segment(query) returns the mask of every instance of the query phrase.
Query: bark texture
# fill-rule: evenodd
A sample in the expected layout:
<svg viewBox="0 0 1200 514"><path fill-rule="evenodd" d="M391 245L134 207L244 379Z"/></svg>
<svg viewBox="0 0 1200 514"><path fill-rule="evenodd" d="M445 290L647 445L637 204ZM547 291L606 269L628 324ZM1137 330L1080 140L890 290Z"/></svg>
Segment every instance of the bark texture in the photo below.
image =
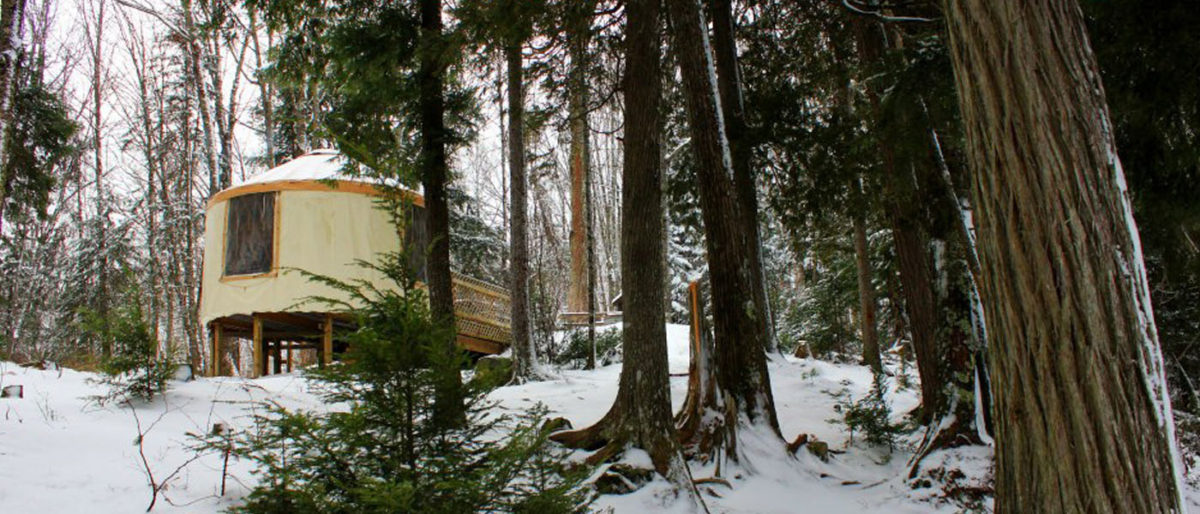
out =
<svg viewBox="0 0 1200 514"><path fill-rule="evenodd" d="M420 162L425 201L427 230L430 240L429 256L426 262L426 275L432 315L441 323L454 323L454 309L450 265L449 238L449 209L446 191L448 172L446 149L447 132L444 119L444 69L440 53L443 33L441 0L420 0L422 50L419 71L419 100L421 137ZM460 392L462 385L460 376L457 381L443 385L437 395L438 413L448 423L457 422L463 415ZM454 352L459 351L455 342L446 351Z"/></svg>
<svg viewBox="0 0 1200 514"><path fill-rule="evenodd" d="M692 146L697 156L699 197L705 231L713 299L717 393L726 409L723 416L705 418L722 427L698 432L714 434L725 441L724 453L736 461L736 429L741 423L762 424L775 433L779 432L764 349L773 347L764 312L758 306L753 285L753 247L758 246L753 234L746 231L745 210L736 193L735 173L725 131L718 87L711 70L715 69L705 21L696 0L667 0L670 19L670 41L681 71ZM689 441L688 446L707 446L701 441Z"/></svg>
<svg viewBox="0 0 1200 514"><path fill-rule="evenodd" d="M587 217L587 194L588 176L590 172L588 110L589 95L587 79L588 45L591 21L591 2L578 1L573 5L568 22L568 49L571 61L568 78L570 149L569 163L570 175L570 277L567 302L567 309L571 312L583 312L589 310L589 225Z"/></svg>
<svg viewBox="0 0 1200 514"><path fill-rule="evenodd" d="M944 3L957 89L965 124L978 219L981 286L989 336L997 435L996 512L1098 512L1153 513L1182 511L1172 416L1139 244L1095 59L1089 46L1079 6L1073 0L948 0Z"/></svg>
<svg viewBox="0 0 1200 514"><path fill-rule="evenodd" d="M529 278L529 262L527 216L527 190L524 141L523 62L520 44L506 46L504 50L506 59L509 120L508 130L510 187L510 208L511 218L510 233L511 279L510 284L512 337L515 381L523 381L533 376L535 354L530 329L528 284Z"/></svg>
<svg viewBox="0 0 1200 514"><path fill-rule="evenodd" d="M18 63L17 59L20 42L19 31L25 2L21 0L1 0L0 5L0 162L6 162L8 158L7 154L8 134L11 124L10 113L14 94ZM13 179L7 170L3 180L3 187L0 187L0 227L3 223L4 211L11 185Z"/></svg>
<svg viewBox="0 0 1200 514"><path fill-rule="evenodd" d="M753 145L748 135L740 70L738 64L731 0L711 0L710 9L713 20L713 53L727 142L731 156L737 200L743 210L742 227L750 244L747 248L750 260L750 284L754 294L755 309L760 313L760 330L767 334L765 341L767 351L777 351L777 344L767 291L762 256L761 239L758 221L757 180L752 166Z"/></svg>
<svg viewBox="0 0 1200 514"><path fill-rule="evenodd" d="M865 219L862 213L854 214L853 224L856 265L859 299L859 306L860 328L863 346L863 361L877 373L883 371L876 325L875 295L873 286Z"/></svg>
<svg viewBox="0 0 1200 514"><path fill-rule="evenodd" d="M645 263L659 263L665 254L662 220L660 151L661 51L659 41L659 2L655 0L631 0L627 2L626 73L624 80L625 130L622 183L621 249L624 326L622 347L624 359L617 398L609 412L597 424L583 430L555 434L554 438L569 445L601 450L592 456L593 461L603 461L620 452L628 442L648 452L657 471L677 483L686 482L688 473L681 460L678 442L674 436L670 398L664 310L660 306L666 289L662 267Z"/></svg>

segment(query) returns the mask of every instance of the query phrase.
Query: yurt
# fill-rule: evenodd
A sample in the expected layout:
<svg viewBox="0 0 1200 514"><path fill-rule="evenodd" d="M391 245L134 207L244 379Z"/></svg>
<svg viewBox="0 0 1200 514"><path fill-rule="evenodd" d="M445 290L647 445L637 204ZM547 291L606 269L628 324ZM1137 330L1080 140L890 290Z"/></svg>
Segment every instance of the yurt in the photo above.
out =
<svg viewBox="0 0 1200 514"><path fill-rule="evenodd" d="M209 375L233 372L228 351L249 340L253 358L250 377L281 372L305 362L328 363L345 348L336 334L352 328L350 317L308 300L312 296L340 297L338 292L306 278L298 269L347 281L363 279L386 285L382 275L356 264L358 260L373 261L381 254L409 245L422 248L429 243L423 228L424 199L415 192L405 191L412 201L412 229L401 234L379 206L377 182L343 174L345 158L333 150L317 150L257 175L211 197L206 208L202 285L198 317L210 335ZM469 351L485 354L500 353L507 345L510 337L507 290L469 277L453 276L458 343ZM410 262L423 277L423 261Z"/></svg>

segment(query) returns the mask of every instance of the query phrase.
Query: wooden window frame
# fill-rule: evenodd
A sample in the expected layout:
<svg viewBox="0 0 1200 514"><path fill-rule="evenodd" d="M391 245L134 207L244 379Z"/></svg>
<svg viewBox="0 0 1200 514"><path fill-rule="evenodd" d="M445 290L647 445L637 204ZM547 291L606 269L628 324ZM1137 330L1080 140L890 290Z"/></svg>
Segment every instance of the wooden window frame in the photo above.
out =
<svg viewBox="0 0 1200 514"><path fill-rule="evenodd" d="M281 225L281 207L282 195L280 190L273 191L248 191L235 196L229 196L224 199L226 206L225 218L222 230L222 237L220 257L221 278L219 282L227 282L274 277L278 275ZM226 258L228 239L229 218L231 211L231 201L239 197L268 192L274 196L272 239L273 237L271 262L269 270L265 272L248 274L226 275Z"/></svg>

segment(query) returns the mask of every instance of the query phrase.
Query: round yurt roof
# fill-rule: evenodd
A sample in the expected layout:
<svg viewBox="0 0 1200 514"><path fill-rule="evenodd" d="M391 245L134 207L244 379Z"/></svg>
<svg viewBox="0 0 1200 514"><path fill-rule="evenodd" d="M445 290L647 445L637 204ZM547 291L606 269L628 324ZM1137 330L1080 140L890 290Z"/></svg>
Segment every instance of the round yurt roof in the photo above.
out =
<svg viewBox="0 0 1200 514"><path fill-rule="evenodd" d="M322 190L369 194L377 194L376 186L387 182L373 177L351 175L345 172L347 158L335 149L317 149L258 174L252 176L231 187L214 194L208 202L209 206L236 196L255 192L287 190ZM418 205L424 205L419 191L405 190L413 194Z"/></svg>
<svg viewBox="0 0 1200 514"><path fill-rule="evenodd" d="M342 172L347 160L337 150L329 149L317 149L275 167L267 171L252 176L234 187L238 187L253 184L259 184L288 181L333 180L371 181L362 177L350 177Z"/></svg>

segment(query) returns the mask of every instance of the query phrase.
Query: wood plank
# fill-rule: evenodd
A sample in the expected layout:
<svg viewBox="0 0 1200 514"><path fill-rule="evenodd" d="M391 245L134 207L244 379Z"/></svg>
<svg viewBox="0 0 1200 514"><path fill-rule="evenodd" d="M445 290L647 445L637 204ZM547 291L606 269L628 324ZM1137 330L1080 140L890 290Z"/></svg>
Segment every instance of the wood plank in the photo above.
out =
<svg viewBox="0 0 1200 514"><path fill-rule="evenodd" d="M264 320L300 328L300 329L311 332L320 332L320 321L297 314L285 312L264 312L257 315Z"/></svg>
<svg viewBox="0 0 1200 514"><path fill-rule="evenodd" d="M210 376L215 377L220 376L221 347L222 337L222 327L218 322L211 326L210 331L212 338L211 355Z"/></svg>
<svg viewBox="0 0 1200 514"><path fill-rule="evenodd" d="M263 341L262 320L254 314L252 324L252 342L254 361L254 372L251 374L253 379L266 374L266 360L263 354Z"/></svg>
<svg viewBox="0 0 1200 514"><path fill-rule="evenodd" d="M462 319L472 321L506 330L511 330L511 325L500 323L492 319L488 319L483 317L462 313L455 313L456 319Z"/></svg>
<svg viewBox="0 0 1200 514"><path fill-rule="evenodd" d="M327 313L323 325L323 335L321 352L321 368L332 362L333 350L333 316Z"/></svg>
<svg viewBox="0 0 1200 514"><path fill-rule="evenodd" d="M456 340L459 345L466 350L492 355L502 353L507 346L496 342L459 334Z"/></svg>

